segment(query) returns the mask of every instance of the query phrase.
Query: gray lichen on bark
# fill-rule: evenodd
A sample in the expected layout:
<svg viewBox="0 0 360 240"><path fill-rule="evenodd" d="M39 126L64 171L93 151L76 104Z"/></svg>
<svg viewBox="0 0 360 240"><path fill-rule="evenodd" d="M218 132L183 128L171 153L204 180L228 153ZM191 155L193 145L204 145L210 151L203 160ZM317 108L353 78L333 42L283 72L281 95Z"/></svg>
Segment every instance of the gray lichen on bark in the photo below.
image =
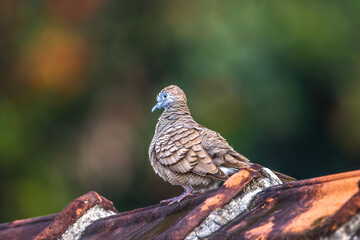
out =
<svg viewBox="0 0 360 240"><path fill-rule="evenodd" d="M351 220L346 223L335 231L333 234L328 237L325 237L321 239L323 240L339 240L348 239L355 240L360 239L359 234L360 236L360 231L359 233L360 227L360 213L357 214L351 218Z"/></svg>
<svg viewBox="0 0 360 240"><path fill-rule="evenodd" d="M85 229L95 221L99 219L107 217L115 214L115 212L107 210L106 210L99 205L95 205L95 206L91 208L73 224L65 231L59 239L60 240L76 240L80 239L82 234Z"/></svg>
<svg viewBox="0 0 360 240"><path fill-rule="evenodd" d="M235 199L231 200L228 204L223 207L219 209L214 210L202 223L191 232L187 235L186 240L192 240L203 239L209 236L234 219L240 214L248 210L249 206L251 202L255 197L258 193L271 186L278 185L282 183L280 179L270 170L266 168L263 168L261 177L253 180L237 195Z"/></svg>

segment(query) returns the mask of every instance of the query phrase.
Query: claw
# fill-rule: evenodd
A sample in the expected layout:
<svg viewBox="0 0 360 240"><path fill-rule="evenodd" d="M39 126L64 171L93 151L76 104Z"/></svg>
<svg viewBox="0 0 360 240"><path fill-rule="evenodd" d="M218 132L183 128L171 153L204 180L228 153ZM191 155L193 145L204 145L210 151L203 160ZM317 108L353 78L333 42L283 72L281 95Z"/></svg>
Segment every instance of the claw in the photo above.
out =
<svg viewBox="0 0 360 240"><path fill-rule="evenodd" d="M168 205L168 206L181 201L182 200L187 196L192 195L192 193L191 193L194 189L193 187L189 187L184 193L177 197L172 198L164 200L163 200L159 203L167 203Z"/></svg>

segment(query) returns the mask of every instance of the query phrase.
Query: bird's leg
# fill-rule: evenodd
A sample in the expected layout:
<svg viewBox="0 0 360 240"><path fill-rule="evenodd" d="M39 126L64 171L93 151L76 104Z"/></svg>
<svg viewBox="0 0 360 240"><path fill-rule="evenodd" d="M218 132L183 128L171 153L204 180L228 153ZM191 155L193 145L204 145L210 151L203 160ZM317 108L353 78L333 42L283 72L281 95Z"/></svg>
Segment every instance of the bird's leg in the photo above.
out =
<svg viewBox="0 0 360 240"><path fill-rule="evenodd" d="M179 202L185 198L186 196L191 195L192 195L192 191L194 190L194 187L189 187L185 192L180 195L180 196L169 199L163 200L159 203L168 203L168 205L171 205L177 202Z"/></svg>

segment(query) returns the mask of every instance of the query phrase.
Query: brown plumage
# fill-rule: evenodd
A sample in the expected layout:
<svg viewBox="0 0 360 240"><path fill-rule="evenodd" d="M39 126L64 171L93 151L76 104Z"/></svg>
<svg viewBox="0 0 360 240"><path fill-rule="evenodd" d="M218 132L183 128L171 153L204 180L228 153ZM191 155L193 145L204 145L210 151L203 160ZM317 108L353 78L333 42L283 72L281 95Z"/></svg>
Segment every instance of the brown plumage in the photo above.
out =
<svg viewBox="0 0 360 240"><path fill-rule="evenodd" d="M217 187L218 183L227 179L228 175L243 167L251 165L248 159L234 150L220 134L205 127L197 123L191 116L187 104L187 100L185 94L178 86L170 85L162 90L157 97L157 103L152 111L161 108L165 109L160 117L155 130L155 134L149 148L149 155L151 164L157 174L166 181L174 185L181 185L186 191L181 196L171 199L163 201L171 204L181 200L193 191L205 191ZM274 172L281 180L286 182L296 180L280 173Z"/></svg>

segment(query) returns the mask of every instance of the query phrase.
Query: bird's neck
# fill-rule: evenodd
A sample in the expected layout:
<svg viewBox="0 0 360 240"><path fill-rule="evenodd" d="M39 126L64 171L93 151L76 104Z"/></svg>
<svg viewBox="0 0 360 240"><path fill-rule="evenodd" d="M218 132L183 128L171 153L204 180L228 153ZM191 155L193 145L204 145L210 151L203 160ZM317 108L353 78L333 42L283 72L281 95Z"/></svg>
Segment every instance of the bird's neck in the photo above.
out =
<svg viewBox="0 0 360 240"><path fill-rule="evenodd" d="M192 117L191 117L189 109L187 105L182 103L180 104L172 105L165 109L161 116L160 116L158 124L156 129L158 133L159 132L163 131L162 130L167 128L167 126L171 125L178 120L184 120L186 123L185 119L193 121Z"/></svg>
<svg viewBox="0 0 360 240"><path fill-rule="evenodd" d="M186 103L176 103L166 108L161 116L161 118L167 119L170 120L174 120L185 117L191 117L189 109Z"/></svg>

